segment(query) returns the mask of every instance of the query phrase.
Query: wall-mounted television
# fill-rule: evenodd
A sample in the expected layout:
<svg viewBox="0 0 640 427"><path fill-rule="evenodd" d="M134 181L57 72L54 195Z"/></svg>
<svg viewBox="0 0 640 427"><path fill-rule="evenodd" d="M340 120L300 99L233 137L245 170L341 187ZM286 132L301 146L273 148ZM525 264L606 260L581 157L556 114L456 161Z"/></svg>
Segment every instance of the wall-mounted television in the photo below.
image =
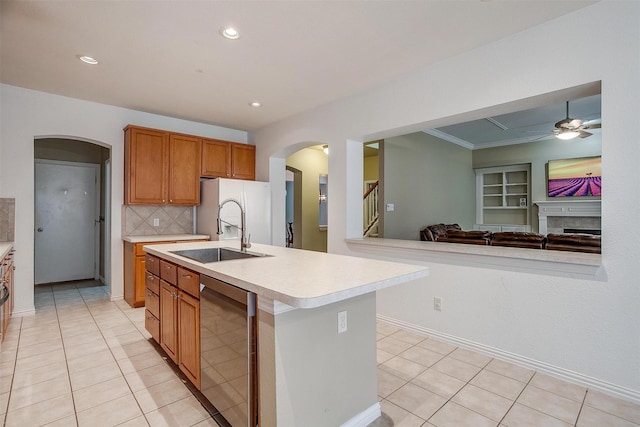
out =
<svg viewBox="0 0 640 427"><path fill-rule="evenodd" d="M558 197L572 197L601 196L601 156L589 157L571 159L551 160L548 163L548 196L553 198Z"/></svg>

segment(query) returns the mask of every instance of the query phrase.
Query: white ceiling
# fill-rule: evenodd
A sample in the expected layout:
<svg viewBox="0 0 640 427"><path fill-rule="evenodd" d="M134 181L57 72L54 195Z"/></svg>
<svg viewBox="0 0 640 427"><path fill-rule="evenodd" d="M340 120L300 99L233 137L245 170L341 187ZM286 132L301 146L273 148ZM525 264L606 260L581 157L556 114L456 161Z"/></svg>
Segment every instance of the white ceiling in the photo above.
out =
<svg viewBox="0 0 640 427"><path fill-rule="evenodd" d="M440 1L264 1L15 1L1 0L0 75L2 83L133 109L244 130L251 130L377 85L417 69L521 31L596 2L579 0L531 1L494 1L490 0ZM219 27L232 24L241 32L240 40L230 41L218 36ZM101 63L92 66L79 62L76 55L94 56ZM255 99L264 106L256 109L247 105Z"/></svg>

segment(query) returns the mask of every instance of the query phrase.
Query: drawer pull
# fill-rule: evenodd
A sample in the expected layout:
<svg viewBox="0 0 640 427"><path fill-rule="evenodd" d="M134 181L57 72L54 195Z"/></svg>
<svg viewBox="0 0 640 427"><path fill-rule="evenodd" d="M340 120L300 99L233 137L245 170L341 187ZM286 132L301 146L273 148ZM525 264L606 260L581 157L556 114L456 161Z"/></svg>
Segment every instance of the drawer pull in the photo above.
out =
<svg viewBox="0 0 640 427"><path fill-rule="evenodd" d="M185 278L189 279L192 278L192 275L188 274L183 274L182 277Z"/></svg>

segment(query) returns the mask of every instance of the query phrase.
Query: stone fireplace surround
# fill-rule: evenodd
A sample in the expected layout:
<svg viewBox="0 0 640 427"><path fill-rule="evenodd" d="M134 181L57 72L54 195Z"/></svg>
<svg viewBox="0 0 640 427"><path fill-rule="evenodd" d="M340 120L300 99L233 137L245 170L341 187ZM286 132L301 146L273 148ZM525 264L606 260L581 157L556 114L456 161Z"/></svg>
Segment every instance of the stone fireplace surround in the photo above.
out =
<svg viewBox="0 0 640 427"><path fill-rule="evenodd" d="M582 230L601 230L601 200L554 200L552 201L540 201L534 202L538 207L538 232L544 235L551 233L564 233L564 230L568 228Z"/></svg>

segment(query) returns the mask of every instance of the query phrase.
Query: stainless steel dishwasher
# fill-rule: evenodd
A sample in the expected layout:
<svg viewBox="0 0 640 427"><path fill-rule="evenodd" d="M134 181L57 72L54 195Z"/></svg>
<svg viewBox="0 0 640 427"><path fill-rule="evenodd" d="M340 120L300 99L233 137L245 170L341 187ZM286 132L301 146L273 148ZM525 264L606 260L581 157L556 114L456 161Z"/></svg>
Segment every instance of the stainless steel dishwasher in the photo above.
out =
<svg viewBox="0 0 640 427"><path fill-rule="evenodd" d="M210 277L201 274L200 315L201 363L201 392L232 427L254 427L258 425L257 357L256 313L256 295L250 292Z"/></svg>

